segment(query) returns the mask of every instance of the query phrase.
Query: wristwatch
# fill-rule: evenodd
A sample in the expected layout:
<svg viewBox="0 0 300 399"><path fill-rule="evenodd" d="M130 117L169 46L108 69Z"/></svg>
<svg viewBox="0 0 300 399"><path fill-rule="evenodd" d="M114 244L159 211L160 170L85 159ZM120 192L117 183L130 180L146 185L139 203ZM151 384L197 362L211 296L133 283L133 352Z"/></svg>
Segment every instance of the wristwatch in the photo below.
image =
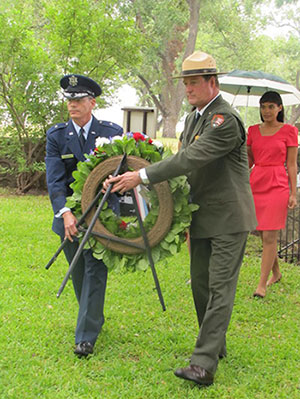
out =
<svg viewBox="0 0 300 399"><path fill-rule="evenodd" d="M149 184L150 182L147 175L146 170L147 169L143 168L139 170L139 176L141 179L143 184Z"/></svg>

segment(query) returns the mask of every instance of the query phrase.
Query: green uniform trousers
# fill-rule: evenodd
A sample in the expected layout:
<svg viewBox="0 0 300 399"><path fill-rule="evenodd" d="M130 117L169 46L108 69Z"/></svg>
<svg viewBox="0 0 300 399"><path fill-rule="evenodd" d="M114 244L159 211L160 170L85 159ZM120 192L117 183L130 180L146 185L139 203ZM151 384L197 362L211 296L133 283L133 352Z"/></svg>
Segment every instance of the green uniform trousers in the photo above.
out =
<svg viewBox="0 0 300 399"><path fill-rule="evenodd" d="M242 262L246 244L248 232L241 232L233 234L224 234L209 238L201 239L191 238L191 280L193 296L199 324L200 328L194 351L191 358L191 364L200 366L214 374L218 365L219 355L226 355L226 333L231 316L235 295L239 272Z"/></svg>

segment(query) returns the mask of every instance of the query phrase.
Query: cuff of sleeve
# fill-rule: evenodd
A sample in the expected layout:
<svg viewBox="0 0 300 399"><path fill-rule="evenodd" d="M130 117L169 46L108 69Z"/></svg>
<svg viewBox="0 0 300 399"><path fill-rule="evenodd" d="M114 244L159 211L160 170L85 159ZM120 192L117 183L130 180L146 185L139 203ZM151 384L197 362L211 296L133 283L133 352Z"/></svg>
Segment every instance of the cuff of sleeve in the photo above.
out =
<svg viewBox="0 0 300 399"><path fill-rule="evenodd" d="M71 211L70 208L65 207L63 208L58 212L55 214L56 219L57 218L61 218L64 213L68 211Z"/></svg>
<svg viewBox="0 0 300 399"><path fill-rule="evenodd" d="M149 184L150 182L147 175L146 170L147 169L143 168L139 170L139 176L141 179L143 184Z"/></svg>

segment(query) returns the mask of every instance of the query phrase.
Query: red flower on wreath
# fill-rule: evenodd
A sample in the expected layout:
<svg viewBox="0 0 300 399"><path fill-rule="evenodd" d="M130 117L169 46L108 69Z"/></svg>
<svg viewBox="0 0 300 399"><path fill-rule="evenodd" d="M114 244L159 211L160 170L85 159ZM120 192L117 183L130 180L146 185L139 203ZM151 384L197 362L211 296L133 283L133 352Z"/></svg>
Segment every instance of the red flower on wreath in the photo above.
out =
<svg viewBox="0 0 300 399"><path fill-rule="evenodd" d="M94 153L96 154L97 153L101 154L105 154L105 151L102 150L97 147L94 149ZM93 151L92 152L93 154Z"/></svg>
<svg viewBox="0 0 300 399"><path fill-rule="evenodd" d="M122 230L126 230L127 226L127 223L124 221L123 221L119 224L119 228Z"/></svg>
<svg viewBox="0 0 300 399"><path fill-rule="evenodd" d="M140 141L138 140L145 141L145 136L142 134L138 132L134 132L136 133L133 133L133 139L134 137L135 141Z"/></svg>

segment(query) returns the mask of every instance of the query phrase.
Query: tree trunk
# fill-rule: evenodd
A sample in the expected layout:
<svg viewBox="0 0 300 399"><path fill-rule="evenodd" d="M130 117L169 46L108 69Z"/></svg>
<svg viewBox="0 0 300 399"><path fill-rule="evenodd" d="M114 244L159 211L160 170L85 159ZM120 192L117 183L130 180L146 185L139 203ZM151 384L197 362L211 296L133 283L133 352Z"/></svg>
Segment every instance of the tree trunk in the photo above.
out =
<svg viewBox="0 0 300 399"><path fill-rule="evenodd" d="M293 126L300 116L300 106L298 106L294 108L296 109L294 110L293 110L291 118L287 121L287 123L292 124Z"/></svg>
<svg viewBox="0 0 300 399"><path fill-rule="evenodd" d="M160 95L155 95L152 90L150 81L143 73L139 73L139 77L145 86L159 112L162 117L163 129L163 137L176 138L176 126L178 121L183 100L185 96L185 90L182 79L172 79L177 69L176 65L179 59L184 59L194 52L197 35L201 0L185 0L189 8L189 19L184 26L173 26L174 38L165 43L165 49L163 53L158 52L157 56L160 61L156 66L162 72L165 84ZM143 31L143 27L140 14L139 17L139 28Z"/></svg>
<svg viewBox="0 0 300 399"><path fill-rule="evenodd" d="M171 113L163 119L163 137L172 138L176 137L176 127L178 120L178 114L175 112Z"/></svg>
<svg viewBox="0 0 300 399"><path fill-rule="evenodd" d="M162 93L162 98L166 112L163 119L163 137L176 138L176 128L183 100L185 96L185 90L182 79L173 79L172 76L174 69L170 71L163 61L163 69L167 84ZM186 0L189 6L190 15L188 25L188 37L185 43L181 43L181 48L185 47L183 58L184 59L194 52L198 29L200 6L201 1L197 0ZM168 65L175 65L176 60L178 57L178 53L172 52L172 43L169 43L167 57Z"/></svg>
<svg viewBox="0 0 300 399"><path fill-rule="evenodd" d="M42 176L44 172L40 171L37 171L32 173L26 172L21 172L17 177L17 194L24 194L30 190Z"/></svg>

